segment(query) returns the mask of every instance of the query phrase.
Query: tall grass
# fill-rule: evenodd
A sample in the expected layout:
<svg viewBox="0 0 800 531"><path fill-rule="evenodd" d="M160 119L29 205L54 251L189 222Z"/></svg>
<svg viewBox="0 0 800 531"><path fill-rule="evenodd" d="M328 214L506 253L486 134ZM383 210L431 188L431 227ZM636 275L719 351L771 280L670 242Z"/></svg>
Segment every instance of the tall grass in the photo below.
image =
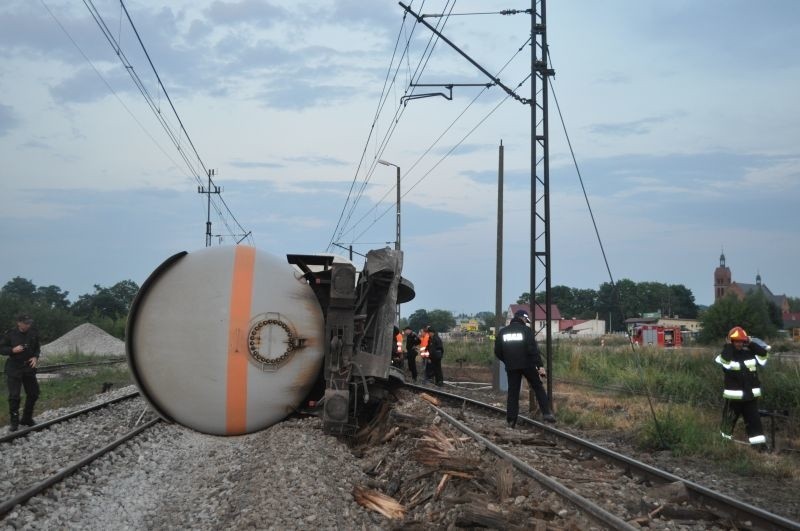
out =
<svg viewBox="0 0 800 531"><path fill-rule="evenodd" d="M767 473L780 477L800 473L797 466L790 466L788 471L780 471L772 461L758 458L746 446L723 440L719 433L722 405L723 376L721 367L713 361L722 346L673 349L650 347L632 349L627 342L612 345L608 340L603 347L598 340L587 341L554 341L551 372L553 376L557 411L560 422L585 429L616 430L643 450L652 451L666 450L675 455L701 457L728 463L740 474ZM789 419L779 420L780 437L800 440L800 364L796 361L773 356L759 372L764 396L759 402L760 410L789 411ZM445 363L453 364L459 357L474 365L489 366L493 358L492 344L454 343L446 343ZM577 401L559 397L560 382L572 382L608 389L611 393ZM739 421L735 435L744 439L743 422ZM763 418L765 432L769 434L771 419Z"/></svg>

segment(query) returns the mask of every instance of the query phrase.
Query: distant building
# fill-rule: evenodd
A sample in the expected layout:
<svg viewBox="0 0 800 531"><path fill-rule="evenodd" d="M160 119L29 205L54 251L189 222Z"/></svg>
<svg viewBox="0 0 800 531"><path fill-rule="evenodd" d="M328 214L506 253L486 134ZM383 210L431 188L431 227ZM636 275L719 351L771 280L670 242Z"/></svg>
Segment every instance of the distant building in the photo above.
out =
<svg viewBox="0 0 800 531"><path fill-rule="evenodd" d="M599 319L563 319L557 305L551 305L551 331L553 337L596 337L604 335L606 330L606 321ZM543 338L545 334L546 315L543 307L537 305L535 315L532 315L528 304L513 304L508 307L505 323L508 324L516 311L523 309L532 317L532 329L537 332L537 339Z"/></svg>
<svg viewBox="0 0 800 531"><path fill-rule="evenodd" d="M535 305L535 312L532 313L528 304L513 304L509 306L506 317L506 325L509 323L515 312L521 309L526 311L530 317L532 322L532 328L536 333L536 338L545 337L546 314L544 308L539 305ZM551 330L553 334L557 334L559 330L559 322L561 319L560 311L556 305L551 305Z"/></svg>
<svg viewBox="0 0 800 531"><path fill-rule="evenodd" d="M756 273L756 284L749 284L732 281L732 277L730 268L726 266L724 253L720 255L720 265L714 270L714 298L715 302L729 294L734 294L741 300L750 294L759 291L765 294L768 300L776 305L780 310L783 315L789 313L789 303L786 295L775 295L771 291L762 281L760 273Z"/></svg>
<svg viewBox="0 0 800 531"><path fill-rule="evenodd" d="M596 337L604 335L606 331L606 321L597 318L593 319L562 319L559 323L559 334L562 335L582 337Z"/></svg>
<svg viewBox="0 0 800 531"><path fill-rule="evenodd" d="M694 333L698 333L702 329L702 325L698 319L687 319L676 317L668 318L670 317L660 317L656 324L665 327L672 327L676 326L680 327L682 331L686 331Z"/></svg>
<svg viewBox="0 0 800 531"><path fill-rule="evenodd" d="M796 341L800 341L800 312L793 313L787 313L783 314L783 326L784 330L788 331L791 338Z"/></svg>

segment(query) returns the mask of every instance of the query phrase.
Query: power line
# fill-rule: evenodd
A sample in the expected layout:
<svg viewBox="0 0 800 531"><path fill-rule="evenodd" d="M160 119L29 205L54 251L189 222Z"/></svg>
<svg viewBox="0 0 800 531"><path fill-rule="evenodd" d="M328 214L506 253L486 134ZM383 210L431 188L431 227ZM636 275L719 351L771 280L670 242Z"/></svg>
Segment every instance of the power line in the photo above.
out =
<svg viewBox="0 0 800 531"><path fill-rule="evenodd" d="M202 186L202 181L198 171L183 148L179 134L174 131L163 115L159 104L157 104L136 71L134 66L125 54L119 42L108 27L99 11L91 0L82 0L108 42L122 63L137 88L145 99L150 109L175 146L184 162L197 182ZM157 71L124 3L120 0L120 5L137 39L158 82L160 90L164 94L179 125L179 133L185 136L197 161L207 175L206 167L195 147ZM235 238L236 231L232 229L222 209L216 202L212 200L215 212L223 223L231 236ZM252 233L245 230L236 218L227 204L220 195L220 201L227 213L241 232L247 237Z"/></svg>
<svg viewBox="0 0 800 531"><path fill-rule="evenodd" d="M407 179L416 167L450 130L466 113L479 98L487 92L490 87L484 87L461 112L428 147L417 159L406 172L402 179ZM433 171L437 167L460 145L472 134L477 126L481 124L492 114L496 111L500 104L488 112L481 121L454 146L421 178L401 196L404 197ZM378 209L384 200L394 188L392 185L374 206L370 209L347 230L343 230L341 235L345 235L355 230L358 225L374 211ZM495 77L499 76L526 47L531 40L530 36L526 40L496 73ZM380 219L390 211L391 205L377 217L373 221L367 228L368 229L373 226ZM518 89L526 82L530 75L528 75L517 85L516 89ZM500 102L503 103L511 96L508 96ZM363 235L367 230L358 235Z"/></svg>
<svg viewBox="0 0 800 531"><path fill-rule="evenodd" d="M342 233L352 216L376 167L377 159L381 156L397 126L406 107L399 104L395 111L391 126L380 143L378 149L359 189L345 218L344 214L351 197L352 192L363 164L376 124L389 95L388 89L394 86L404 57L408 60L410 44L410 40L414 30L410 32L407 37L405 47L397 65L394 69L394 75L388 88L385 81L383 90L379 99L379 104L368 135L351 188L328 246L329 250L333 240L341 239ZM430 57L438 37L431 36L413 74L404 93L413 90L414 79L421 76ZM399 37L403 33L407 16L404 14L390 65L387 71L387 79L394 63ZM449 0L443 11L450 5ZM447 23L446 17L441 26ZM450 6L451 12L455 5Z"/></svg>

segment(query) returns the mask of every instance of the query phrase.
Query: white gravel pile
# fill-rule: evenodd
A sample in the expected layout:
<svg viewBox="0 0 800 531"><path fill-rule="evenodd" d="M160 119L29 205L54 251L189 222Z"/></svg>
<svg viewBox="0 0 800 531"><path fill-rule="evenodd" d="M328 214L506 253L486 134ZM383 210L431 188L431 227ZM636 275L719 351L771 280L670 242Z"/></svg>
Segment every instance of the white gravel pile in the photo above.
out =
<svg viewBox="0 0 800 531"><path fill-rule="evenodd" d="M363 485L368 479L359 466L358 461L340 441L322 433L318 419L295 419L254 434L237 437L218 437L203 435L175 425L162 423L96 461L63 482L11 511L0 523L0 530L33 529L210 529L385 529L392 526L388 520L357 505L352 496L353 485ZM29 438L4 447L0 461L0 470L56 470L65 465L60 456L71 455L71 447L86 446L88 428L64 428L52 436L32 434ZM132 403L129 411L116 416L98 414L92 422L81 423L98 430L116 432L116 424L127 424L138 405ZM3 499L11 482L18 482L1 478ZM120 395L133 389L129 387L114 392ZM43 436L48 442L36 441Z"/></svg>
<svg viewBox="0 0 800 531"><path fill-rule="evenodd" d="M93 324L86 323L79 326L52 342L42 346L41 351L43 357L49 354L66 354L76 352L80 352L85 354L123 356L125 355L125 346L124 342L112 336Z"/></svg>

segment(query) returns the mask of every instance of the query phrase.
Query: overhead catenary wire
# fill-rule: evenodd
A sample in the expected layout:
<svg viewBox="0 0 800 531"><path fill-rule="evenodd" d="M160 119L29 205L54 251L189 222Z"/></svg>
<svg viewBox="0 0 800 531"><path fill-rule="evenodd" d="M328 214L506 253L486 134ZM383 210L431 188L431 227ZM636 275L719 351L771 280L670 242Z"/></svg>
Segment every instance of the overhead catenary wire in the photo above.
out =
<svg viewBox="0 0 800 531"><path fill-rule="evenodd" d="M185 136L193 154L202 171L203 176L208 176L208 171L178 113L142 40L123 1L120 0L121 13L124 13L151 68L158 82L159 90L158 94L163 93L169 104L173 114L179 125L179 131L174 131L162 113L160 105L156 101L139 76L133 64L127 57L120 43L120 37L115 37L92 0L82 0L85 6L108 42L123 65L152 112L175 146L194 179L202 186L203 182L200 173L193 160L182 146L180 135ZM220 196L221 208L213 198L210 202L231 237L236 238L237 231L241 237L242 233L252 241L251 232L244 229L224 199ZM227 217L238 227L238 231L231 227ZM120 23L119 34L121 34L122 21L120 16Z"/></svg>
<svg viewBox="0 0 800 531"><path fill-rule="evenodd" d="M404 58L408 61L410 42L414 29L408 34L403 52L395 67L393 68L399 37L403 33L407 17L404 15L401 27L395 47L379 102L378 108L372 122L351 187L328 246L330 248L334 240L341 238L343 229L349 222L374 172L378 160L388 144L389 140L394 132L406 107L399 103L396 109L389 128L380 142L370 165L365 171L365 177L348 210L353 188L358 180L358 176L363 166L370 143L381 113L389 95L389 89L395 85ZM413 93L414 80L420 78L431 55L438 38L433 34L429 39L414 72L410 77L409 83L404 93L408 95L409 89ZM387 88L386 82L392 69L394 72L391 82ZM447 23L446 17L442 23L442 27ZM450 8L451 12L455 5L455 1ZM449 0L443 11L450 5Z"/></svg>
<svg viewBox="0 0 800 531"><path fill-rule="evenodd" d="M45 2L44 0L40 0L41 4L84 59L88 63L95 73L130 116L135 121L142 131L153 143L170 161L177 168L182 167L179 163L175 161L167 151L144 126L134 113L125 103L119 95L108 82L105 77L98 69L95 65ZM191 173L185 173L187 178L196 177Z"/></svg>
<svg viewBox="0 0 800 531"><path fill-rule="evenodd" d="M400 196L403 197L411 192L426 178L468 138L495 112L506 102L512 97L507 95L476 124L454 145L420 178L406 191ZM390 206L380 214L359 236L355 238L357 240L381 218L387 214L392 209L392 205L388 205ZM528 77L520 83L517 88L523 84L530 76L526 76Z"/></svg>
<svg viewBox="0 0 800 531"><path fill-rule="evenodd" d="M591 219L609 277L612 291L616 295L621 317L624 323L625 315L619 290L614 280L601 237L580 170L557 97L553 83L549 78L550 87L568 147ZM640 353L635 348L631 337L629 344L636 360L639 376L642 382L653 422L658 436L662 446L668 446L655 410L651 392L643 371ZM548 50L548 59L552 66L552 60Z"/></svg>
<svg viewBox="0 0 800 531"><path fill-rule="evenodd" d="M461 112L423 152L410 167L401 181L407 178L428 154L466 113L479 98L486 93L490 87L484 87ZM500 103L492 109L464 136L431 168L407 190L400 197L405 197L423 180L427 177L459 146L504 103L511 97L507 95ZM377 210L385 198L395 189L392 185L374 206L370 209L348 230L343 232L343 236L348 234L373 212ZM497 72L494 77L499 76L511 63L521 51L525 49L532 38L528 37L525 41ZM393 205L389 205L381 214L377 216L367 228L355 238L356 241L392 209ZM518 89L529 79L531 75L527 75L516 87Z"/></svg>
<svg viewBox="0 0 800 531"><path fill-rule="evenodd" d="M405 111L405 105L398 104L390 126L380 143L357 194L354 199L337 239L342 238L342 232L354 213L375 170L378 160L384 151L399 123L400 119ZM433 34L429 39L414 72L410 74L410 63L409 67L409 82L403 94L408 94L409 90L413 93L414 80L420 78L431 55L436 40ZM411 36L413 32L407 36L404 54L408 62ZM402 61L402 56L395 70L392 86L394 86ZM360 168L370 140L368 137L362 156L362 160L359 164ZM447 23L445 19L441 26ZM385 95L388 99L388 91ZM387 98L383 98L384 104Z"/></svg>

